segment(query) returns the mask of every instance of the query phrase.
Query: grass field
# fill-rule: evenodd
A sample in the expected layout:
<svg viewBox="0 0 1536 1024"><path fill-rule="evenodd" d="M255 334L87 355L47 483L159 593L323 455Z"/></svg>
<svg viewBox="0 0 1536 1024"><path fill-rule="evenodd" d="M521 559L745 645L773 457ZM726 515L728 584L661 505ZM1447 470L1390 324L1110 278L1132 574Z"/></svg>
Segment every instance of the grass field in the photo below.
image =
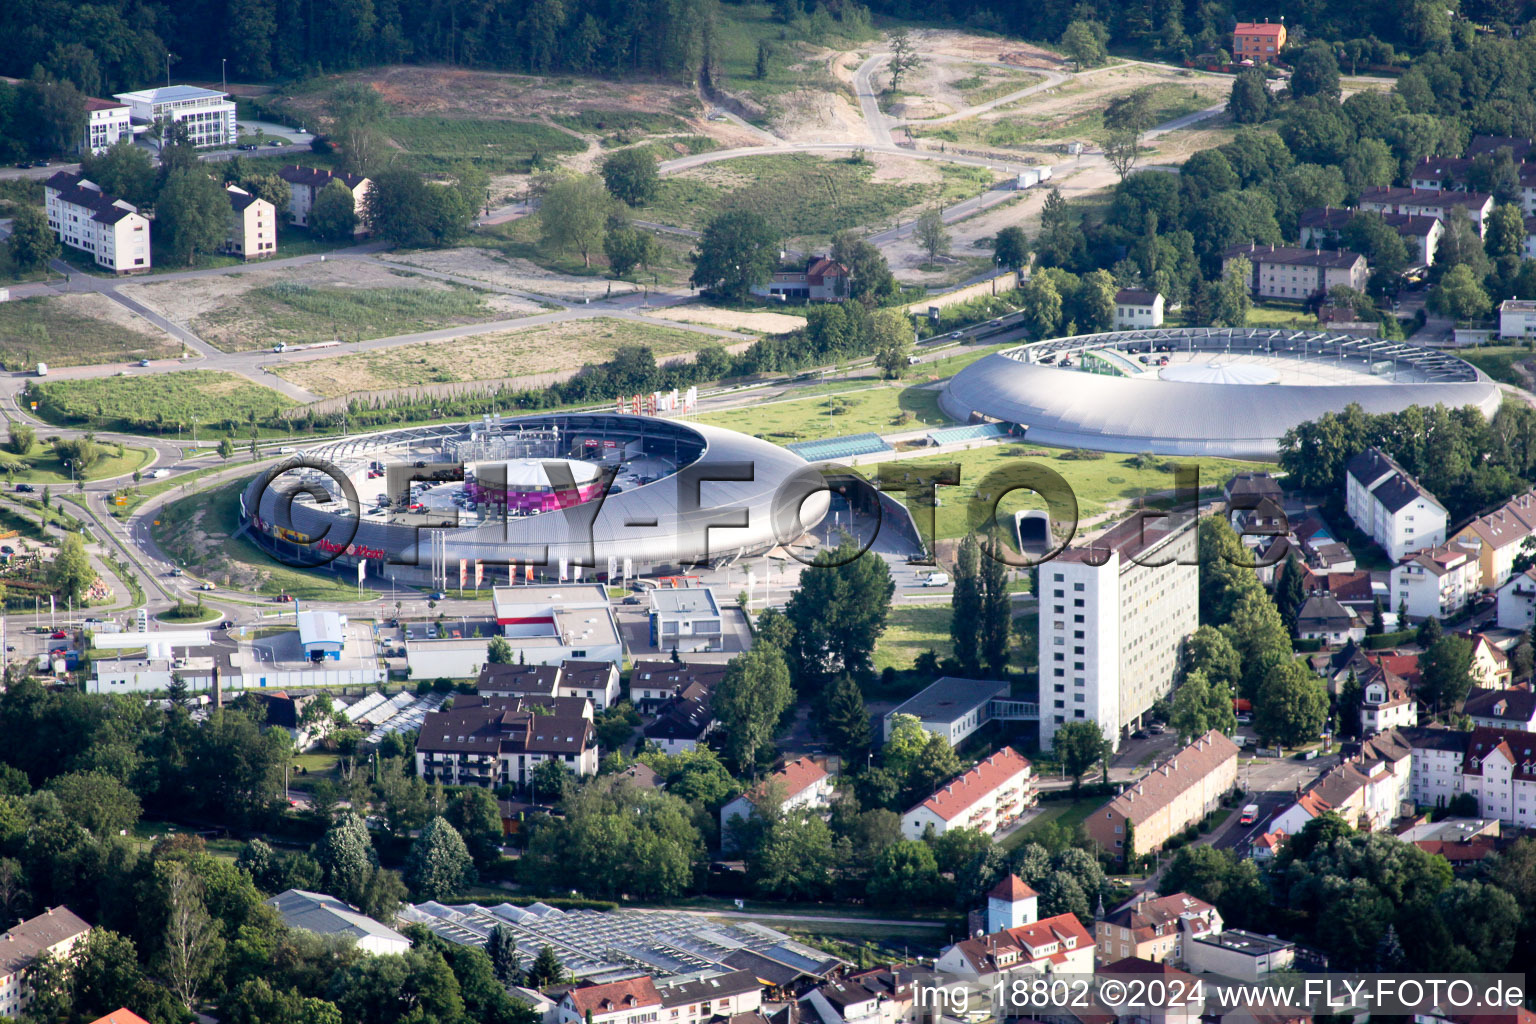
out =
<svg viewBox="0 0 1536 1024"><path fill-rule="evenodd" d="M252 415L263 418L295 404L292 399L234 374L209 370L187 370L179 373L69 381L32 381L27 394L39 403L38 415L61 425L84 425L99 428L158 433L175 432L179 423L188 430L194 421L206 427L223 425L228 430L247 424Z"/></svg>
<svg viewBox="0 0 1536 1024"><path fill-rule="evenodd" d="M698 417L702 422L716 424L782 444L865 432L886 433L948 423L948 419L939 411L937 391L893 384L830 395L755 404L744 408L708 413Z"/></svg>
<svg viewBox="0 0 1536 1024"><path fill-rule="evenodd" d="M239 266L260 266L262 260L247 261L235 256L213 253L197 253L190 264L173 258L159 235L152 235L152 266L142 277L150 279L162 274ZM275 257L284 258L326 253L355 245L354 240L334 241L321 240L307 231L289 225L279 224ZM78 271L106 278L115 278L114 274L97 265L88 253L67 246L62 249L61 258ZM248 168L258 165L271 171L294 164L293 158L269 158L262 160L243 161ZM299 162L306 166L318 166L316 162L309 159L309 151L306 147Z"/></svg>
<svg viewBox="0 0 1536 1024"><path fill-rule="evenodd" d="M1134 463L1139 457L1106 453L1102 458L1085 460L1062 458L1069 450L1026 444L1004 444L907 460L903 464L957 464L960 468L960 486L940 491L941 506L936 510L936 530L938 539L959 538L980 524L971 522L971 502L989 473L1026 459L1037 460L1060 474L1071 487L1077 499L1079 519L1103 514L1112 502L1129 501L1172 489L1175 480L1168 468L1175 462L1196 463L1201 469L1200 483L1203 491L1217 489L1237 471L1271 471L1271 465L1222 459L1156 460L1157 464L1138 468ZM1045 508L1044 501L1032 492L1020 490L1008 495L998 504L998 519L1006 523L1016 509ZM1043 458L1025 455L1037 451L1049 453Z"/></svg>
<svg viewBox="0 0 1536 1024"><path fill-rule="evenodd" d="M1029 72L982 67L967 77L955 81L950 84L960 92L967 106L974 106L994 100L1027 87L1040 80L1040 76Z"/></svg>
<svg viewBox="0 0 1536 1024"><path fill-rule="evenodd" d="M8 246L0 246L0 285L7 285L34 281L45 280L52 272L45 267L40 267L27 271L20 271L11 258ZM0 208L3 208L3 202L0 202Z"/></svg>
<svg viewBox="0 0 1536 1024"><path fill-rule="evenodd" d="M197 317L190 326L199 335L226 352L247 351L267 347L277 342L302 343L334 339L385 337L495 319L504 315L487 304L483 292L456 284L445 287L341 288L280 281L245 292L236 302Z"/></svg>
<svg viewBox="0 0 1536 1024"><path fill-rule="evenodd" d="M0 370L33 369L39 361L60 367L173 356L181 353L182 345L102 295L83 294L24 298L0 304Z"/></svg>
<svg viewBox="0 0 1536 1024"><path fill-rule="evenodd" d="M662 179L655 201L637 211L638 218L682 227L701 228L717 211L746 208L760 213L786 240L809 236L821 239L846 228L889 223L898 213L918 205L980 193L991 181L986 169L970 168L945 174L940 183L904 183L875 179L872 163L797 154L744 158L685 171Z"/></svg>
<svg viewBox="0 0 1536 1024"><path fill-rule="evenodd" d="M384 131L409 153L405 161L423 171L445 170L456 162L465 160L484 165L486 170L494 172L527 172L534 158L551 159L562 154L581 152L585 147L582 141L550 125L519 121L420 116L395 116L386 121Z"/></svg>
<svg viewBox="0 0 1536 1024"><path fill-rule="evenodd" d="M723 28L715 36L723 76L733 92L743 92L766 107L770 116L753 120L766 124L777 107L777 96L801 89L845 94L852 100L851 88L831 75L823 61L810 56L810 50L821 47L851 47L875 34L868 28L853 32L826 14L825 8L794 26L786 26L775 16L772 4L752 2L721 5L718 13ZM759 43L767 43L768 51L764 78L755 76Z"/></svg>
<svg viewBox="0 0 1536 1024"><path fill-rule="evenodd" d="M950 634L951 605L896 605L890 612L887 629L878 640L874 654L874 667L877 673L889 667L902 671L911 669L916 658L926 650L933 649L941 659L949 656L953 650Z"/></svg>
<svg viewBox="0 0 1536 1024"><path fill-rule="evenodd" d="M278 375L307 389L326 396L428 383L516 377L576 369L584 363L602 361L624 345L648 345L657 359L695 350L721 339L695 332L606 317L567 321L436 342L423 342L321 360L284 364Z"/></svg>
<svg viewBox="0 0 1536 1024"><path fill-rule="evenodd" d="M0 453L4 461L25 463L27 470L4 474L7 482L25 482L34 484L67 485L83 477L78 471L72 476L70 468L59 461L51 445L36 443L24 457L8 452ZM123 446L120 455L114 445L102 444L103 456L82 475L88 481L127 475L149 463L153 453L148 449Z"/></svg>
<svg viewBox="0 0 1536 1024"><path fill-rule="evenodd" d="M564 127L587 134L596 135L604 149L640 142L648 136L689 131L688 123L681 118L669 113L626 110L585 109L575 113L552 114L550 120Z"/></svg>
<svg viewBox="0 0 1536 1024"><path fill-rule="evenodd" d="M1495 380L1521 387L1527 387L1525 379L1514 368L1512 364L1536 358L1531 349L1523 345L1492 345L1456 350L1456 355L1482 370Z"/></svg>
<svg viewBox="0 0 1536 1024"><path fill-rule="evenodd" d="M152 526L156 543L179 564L198 576L270 596L285 592L300 600L356 600L357 588L320 572L298 570L281 564L245 538L233 536L238 524L238 498L248 481L241 479L174 501L160 509Z"/></svg>
<svg viewBox="0 0 1536 1024"><path fill-rule="evenodd" d="M593 253L591 266L585 265L579 254L572 252L554 252L539 245L539 225L537 217L524 217L506 223L479 228L466 237L463 243L493 250L506 257L524 259L542 268L564 274L593 279L592 295L597 297L607 287L608 265L602 252ZM686 286L693 269L690 254L695 243L692 238L664 232L650 232L659 245L659 260L650 267L656 283L669 286ZM652 276L637 270L630 274L631 281L653 280Z"/></svg>
<svg viewBox="0 0 1536 1024"><path fill-rule="evenodd" d="M1073 829L1097 809L1103 806L1106 800L1102 797L1073 800L1048 801L1042 804L1040 813L1026 824L1009 835L999 845L1006 850L1012 850L1030 841L1044 826L1054 824Z"/></svg>
<svg viewBox="0 0 1536 1024"><path fill-rule="evenodd" d="M1102 143L1109 137L1103 121L1103 103L1083 109L1070 109L1061 116L1040 118L1012 105L996 109L1005 116L994 118L974 118L930 128L913 127L912 135L961 143L977 143L1001 147L1019 147L1042 140L1084 139ZM1165 82L1149 86L1154 124L1160 124L1211 106L1221 98L1221 84L1198 78L1185 83ZM1021 103L1036 102L1032 95Z"/></svg>

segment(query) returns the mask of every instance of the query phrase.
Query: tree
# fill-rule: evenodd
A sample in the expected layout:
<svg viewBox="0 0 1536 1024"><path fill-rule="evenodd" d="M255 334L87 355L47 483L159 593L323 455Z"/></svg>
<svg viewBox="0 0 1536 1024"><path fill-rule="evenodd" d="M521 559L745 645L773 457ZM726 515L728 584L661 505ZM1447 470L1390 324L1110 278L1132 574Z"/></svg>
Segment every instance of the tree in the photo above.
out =
<svg viewBox="0 0 1536 1024"><path fill-rule="evenodd" d="M156 227L167 234L167 246L176 260L190 266L198 253L210 253L217 250L225 238L230 214L227 196L218 182L198 169L174 172L168 179L156 203Z"/></svg>
<svg viewBox="0 0 1536 1024"><path fill-rule="evenodd" d="M1056 336L1062 327L1062 298L1052 278L1047 274L1036 273L1027 281L1022 290L1022 304L1025 323L1032 337L1038 340Z"/></svg>
<svg viewBox="0 0 1536 1024"><path fill-rule="evenodd" d="M288 182L276 173L258 173L241 176L236 184L247 192L272 204L281 217L289 207L291 198L291 188ZM329 184L339 184L334 179Z"/></svg>
<svg viewBox="0 0 1536 1024"><path fill-rule="evenodd" d="M504 637L498 636L491 639L487 646L487 663L492 664L513 664L514 653L508 641Z"/></svg>
<svg viewBox="0 0 1536 1024"><path fill-rule="evenodd" d="M1287 557L1276 584L1274 599L1283 624L1292 637L1297 636L1298 622L1298 615L1305 598L1303 582L1303 571L1297 558L1292 554Z"/></svg>
<svg viewBox="0 0 1536 1024"><path fill-rule="evenodd" d="M919 840L901 840L888 847L876 860L868 886L868 894L873 901L886 906L907 907L932 902L940 880L934 852L928 844Z"/></svg>
<svg viewBox="0 0 1536 1024"><path fill-rule="evenodd" d="M38 67L29 79L21 84L17 97L16 109L17 119L33 153L48 155L67 152L73 149L84 133L87 124L86 97L73 82L49 77Z"/></svg>
<svg viewBox="0 0 1536 1024"><path fill-rule="evenodd" d="M812 563L814 571L801 574L800 586L786 606L784 615L794 627L788 653L797 685L812 694L840 671L862 676L869 672L875 644L886 625L894 586L887 563L870 551L854 556L858 549L847 539L836 549L819 553Z"/></svg>
<svg viewBox="0 0 1536 1024"><path fill-rule="evenodd" d="M1107 58L1106 42L1109 35L1101 24L1091 19L1078 19L1068 24L1059 41L1060 48L1070 57L1079 71L1102 64Z"/></svg>
<svg viewBox="0 0 1536 1024"><path fill-rule="evenodd" d="M603 239L603 249L614 277L624 277L637 267L647 268L659 258L661 248L649 233L632 227L621 218L610 217L607 229Z"/></svg>
<svg viewBox="0 0 1536 1024"><path fill-rule="evenodd" d="M227 460L235 454L235 448L232 438L226 437L221 439L218 449L218 453L222 459Z"/></svg>
<svg viewBox="0 0 1536 1024"><path fill-rule="evenodd" d="M938 208L931 208L923 213L918 219L915 226L915 233L917 241L927 255L929 262L937 260L939 256L948 254L950 247L950 237Z"/></svg>
<svg viewBox="0 0 1536 1024"><path fill-rule="evenodd" d="M646 147L638 147L621 150L608 156L601 166L601 175L609 193L615 198L632 207L641 206L652 201L659 183L656 160Z"/></svg>
<svg viewBox="0 0 1536 1024"><path fill-rule="evenodd" d="M876 310L869 316L874 346L874 361L887 379L898 379L907 366L913 345L913 332L906 318L899 310Z"/></svg>
<svg viewBox="0 0 1536 1024"><path fill-rule="evenodd" d="M486 938L485 950L490 959L493 971L498 982L505 986L510 986L517 983L521 973L518 967L516 933L506 924L498 923Z"/></svg>
<svg viewBox="0 0 1536 1024"><path fill-rule="evenodd" d="M415 247L451 244L467 230L476 209L470 189L429 183L417 172L404 168L389 168L375 174L362 215L370 230L398 247Z"/></svg>
<svg viewBox="0 0 1536 1024"><path fill-rule="evenodd" d="M64 598L78 605L89 586L96 578L96 574L90 563L89 557L85 549L83 537L77 533L68 533L60 544L58 553L53 562L48 568L48 579L51 586Z"/></svg>
<svg viewBox="0 0 1536 1024"><path fill-rule="evenodd" d="M760 39L757 47L754 70L754 77L760 81L766 78L768 71L768 61L772 53L772 47L768 40Z"/></svg>
<svg viewBox="0 0 1536 1024"><path fill-rule="evenodd" d="M724 728L727 746L741 770L755 776L758 751L771 743L780 717L793 700L788 669L781 654L773 649L754 648L732 660L716 689L713 700L714 712Z"/></svg>
<svg viewBox="0 0 1536 1024"><path fill-rule="evenodd" d="M1108 757L1111 748L1097 722L1092 720L1068 721L1056 729L1052 744L1052 748L1062 764L1063 772L1072 777L1074 793L1080 788L1083 776Z"/></svg>
<svg viewBox="0 0 1536 1024"><path fill-rule="evenodd" d="M527 974L527 984L530 988L539 989L561 982L569 975L555 951L549 944L542 946Z"/></svg>
<svg viewBox="0 0 1536 1024"><path fill-rule="evenodd" d="M1266 120L1269 114L1271 98L1263 73L1254 67L1239 72L1235 77L1227 106L1227 110L1236 124L1256 124Z"/></svg>
<svg viewBox="0 0 1536 1024"><path fill-rule="evenodd" d="M421 899L442 901L453 898L473 876L473 862L461 836L445 818L438 816L429 821L411 847L404 870L405 879L411 890Z"/></svg>
<svg viewBox="0 0 1536 1024"><path fill-rule="evenodd" d="M309 226L312 233L322 239L330 241L342 241L353 237L359 220L355 204L355 195L340 179L333 179L324 186L315 197L309 217ZM280 218L285 213L286 206L278 208Z"/></svg>
<svg viewBox="0 0 1536 1024"><path fill-rule="evenodd" d="M133 826L140 819L141 807L137 795L111 775L97 770L73 772L50 780L46 788L54 794L67 817L101 839Z"/></svg>
<svg viewBox="0 0 1536 1024"><path fill-rule="evenodd" d="M974 534L967 534L958 546L954 568L950 623L950 632L954 654L960 663L961 671L968 676L978 675L981 655L982 593L980 549Z"/></svg>
<svg viewBox="0 0 1536 1024"><path fill-rule="evenodd" d="M1419 697L1438 711L1452 709L1465 700L1473 682L1471 672L1473 643L1462 636L1444 635L1430 643L1419 659L1420 679Z"/></svg>
<svg viewBox="0 0 1536 1024"><path fill-rule="evenodd" d="M848 295L870 306L878 305L897 294L898 286L885 258L878 248L852 231L842 231L833 236L829 257L849 269Z"/></svg>
<svg viewBox="0 0 1536 1024"><path fill-rule="evenodd" d="M768 283L778 262L779 237L760 214L749 210L728 210L717 214L707 224L693 257L694 269L690 281L696 287L714 290L733 301L739 301L755 286Z"/></svg>
<svg viewBox="0 0 1536 1024"><path fill-rule="evenodd" d="M1483 234L1484 248L1489 258L1495 261L1510 260L1518 263L1524 248L1526 236L1522 209L1517 203L1501 203L1493 208L1486 221Z"/></svg>
<svg viewBox="0 0 1536 1024"><path fill-rule="evenodd" d="M1253 265L1244 257L1239 256L1229 262L1220 281L1214 288L1214 299L1212 303L1212 326L1242 327L1246 325L1250 301L1250 284Z"/></svg>
<svg viewBox="0 0 1536 1024"><path fill-rule="evenodd" d="M540 244L558 252L575 250L582 256L585 266L590 266L591 255L601 247L610 200L601 182L596 176L579 174L561 177L548 189L539 207Z"/></svg>
<svg viewBox="0 0 1536 1024"><path fill-rule="evenodd" d="M364 822L355 813L349 812L340 817L325 833L316 852L316 857L324 872L326 892L348 903L360 904L370 876L377 866L377 858Z"/></svg>
<svg viewBox="0 0 1536 1024"><path fill-rule="evenodd" d="M826 690L822 703L821 728L834 748L848 760L853 760L868 750L871 741L869 716L860 687L850 675L843 673L836 677Z"/></svg>
<svg viewBox="0 0 1536 1024"><path fill-rule="evenodd" d="M1253 705L1254 725L1260 736L1287 746L1295 746L1317 737L1326 721L1328 710L1328 697L1323 683L1297 662L1288 660L1271 667L1258 690Z"/></svg>
<svg viewBox="0 0 1536 1024"><path fill-rule="evenodd" d="M1027 236L1022 227L1012 225L1000 229L994 238L993 247L994 262L1001 268L1013 270L1021 269L1028 261L1028 243Z"/></svg>
<svg viewBox="0 0 1536 1024"><path fill-rule="evenodd" d="M982 659L994 674L1001 674L1007 669L1012 621L1012 597L1008 588L1008 570L1003 560L1002 543L995 535L983 544L981 564L981 612L980 635Z"/></svg>
<svg viewBox="0 0 1536 1024"><path fill-rule="evenodd" d="M1332 47L1320 40L1308 43L1296 61L1290 84L1291 95L1298 99L1315 96L1336 101L1340 94L1340 72Z"/></svg>
<svg viewBox="0 0 1536 1024"><path fill-rule="evenodd" d="M1428 304L1433 311L1460 320L1477 320L1486 317L1492 308L1492 303L1487 293L1475 277L1471 268L1464 264L1458 264L1447 271L1428 297Z"/></svg>
<svg viewBox="0 0 1536 1024"><path fill-rule="evenodd" d="M219 927L209 915L203 899L203 884L185 864L172 861L155 866L164 890L167 909L161 967L171 991L188 1010L193 1009L199 992L215 971L222 957L224 942L219 933Z"/></svg>
<svg viewBox="0 0 1536 1024"><path fill-rule="evenodd" d="M36 433L34 428L27 424L19 421L13 420L8 424L5 450L17 455L26 455L30 453L36 441Z"/></svg>
<svg viewBox="0 0 1536 1024"><path fill-rule="evenodd" d="M1170 721L1183 743L1214 729L1227 733L1235 732L1236 724L1231 688L1226 682L1210 683L1204 671L1197 669L1188 673L1174 694L1171 708Z"/></svg>
<svg viewBox="0 0 1536 1024"><path fill-rule="evenodd" d="M500 846L504 837L501 817L495 796L487 789L475 786L464 788L445 810L444 815L461 836L477 867L488 868L501 858Z"/></svg>
<svg viewBox="0 0 1536 1024"><path fill-rule="evenodd" d="M344 169L355 174L369 175L377 170L387 143L381 126L389 111L382 96L370 83L350 82L338 86L332 93L328 111L331 121L331 137L341 150Z"/></svg>
<svg viewBox="0 0 1536 1024"><path fill-rule="evenodd" d="M891 34L890 42L892 55L888 63L888 70L891 80L890 89L892 93L898 92L900 80L908 72L921 67L922 59L910 34L904 27Z"/></svg>
<svg viewBox="0 0 1536 1024"><path fill-rule="evenodd" d="M45 212L39 207L28 205L15 206L12 216L11 232L6 241L8 254L18 270L29 271L43 267L59 256L61 249L58 239L48 224Z"/></svg>

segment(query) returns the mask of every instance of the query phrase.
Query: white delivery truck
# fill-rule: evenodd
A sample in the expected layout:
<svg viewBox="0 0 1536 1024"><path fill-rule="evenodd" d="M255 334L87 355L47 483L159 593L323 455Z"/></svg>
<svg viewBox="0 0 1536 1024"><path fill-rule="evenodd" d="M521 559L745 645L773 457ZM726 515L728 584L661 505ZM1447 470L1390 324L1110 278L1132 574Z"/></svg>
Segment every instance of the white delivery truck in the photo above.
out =
<svg viewBox="0 0 1536 1024"><path fill-rule="evenodd" d="M933 572L928 575L923 582L923 586L928 587L940 587L949 585L950 581L950 577L947 573L941 572Z"/></svg>
<svg viewBox="0 0 1536 1024"><path fill-rule="evenodd" d="M46 363L38 362L36 370L36 375L40 377L47 376L48 374L48 367Z"/></svg>

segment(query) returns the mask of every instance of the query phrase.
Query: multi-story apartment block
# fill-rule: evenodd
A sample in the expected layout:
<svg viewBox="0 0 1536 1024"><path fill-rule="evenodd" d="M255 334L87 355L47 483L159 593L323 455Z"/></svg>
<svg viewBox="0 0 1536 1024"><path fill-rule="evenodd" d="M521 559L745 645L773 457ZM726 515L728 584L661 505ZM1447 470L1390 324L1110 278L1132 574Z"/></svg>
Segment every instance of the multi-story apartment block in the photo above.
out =
<svg viewBox="0 0 1536 1024"><path fill-rule="evenodd" d="M834 780L822 762L809 757L802 757L779 768L761 784L722 806L720 813L722 844L728 848L734 848L734 840L731 836L732 822L737 819L747 820L759 814L759 805L766 799L776 799L781 810L814 810L829 806L834 790Z"/></svg>
<svg viewBox="0 0 1536 1024"><path fill-rule="evenodd" d="M971 828L990 836L1015 820L1038 800L1031 762L1008 746L981 761L978 765L947 783L936 792L907 811L902 818L902 834L909 839L921 839L930 827L937 836L956 828Z"/></svg>
<svg viewBox="0 0 1536 1024"><path fill-rule="evenodd" d="M1117 749L1121 739L1137 728L1154 701L1171 693L1182 643L1198 626L1198 573L1194 516L1138 512L1085 546L1065 549L1040 567L1038 655L1040 670L1040 743L1050 750L1056 730L1067 721L1095 720Z"/></svg>
<svg viewBox="0 0 1536 1024"><path fill-rule="evenodd" d="M1221 934L1224 919L1213 905L1182 892L1160 897L1147 890L1096 922L1096 941L1100 960L1106 962L1131 956L1155 962L1183 962L1187 941L1206 935Z"/></svg>
<svg viewBox="0 0 1536 1024"><path fill-rule="evenodd" d="M1217 730L1211 730L1128 786L1084 821L1088 834L1101 848L1118 857L1128 853L1139 856L1159 850L1167 841L1218 807L1222 798L1235 788L1238 749L1232 740ZM1133 846L1128 850L1125 844L1128 825L1132 827Z"/></svg>
<svg viewBox="0 0 1536 1024"><path fill-rule="evenodd" d="M1497 591L1497 624L1501 629L1528 630L1536 614L1536 567L1512 575Z"/></svg>
<svg viewBox="0 0 1536 1024"><path fill-rule="evenodd" d="M99 186L77 174L58 172L45 182L45 200L48 223L63 244L92 254L95 263L120 274L148 271L152 264L149 222L129 203L104 193Z"/></svg>
<svg viewBox="0 0 1536 1024"><path fill-rule="evenodd" d="M1346 470L1346 512L1357 526L1380 546L1394 562L1400 561L1410 553L1444 544L1448 515L1443 505L1391 458L1373 446L1351 459Z"/></svg>
<svg viewBox="0 0 1536 1024"><path fill-rule="evenodd" d="M477 785L489 787L529 784L534 768L546 761L559 761L577 776L596 774L598 757L592 721L583 714L591 705L569 699L479 698L460 696L452 710L427 713L419 732L415 755L417 772L424 780L449 785Z"/></svg>
<svg viewBox="0 0 1536 1024"><path fill-rule="evenodd" d="M230 183L224 187L232 210L223 249L227 253L239 256L246 260L271 256L276 253L276 218L273 204Z"/></svg>
<svg viewBox="0 0 1536 1024"><path fill-rule="evenodd" d="M1468 793L1478 800L1480 817L1497 819L1504 824L1525 828L1536 827L1536 732L1478 727L1469 733L1444 729L1424 728L1403 731L1413 751L1412 798L1421 806L1443 807L1459 794Z"/></svg>
<svg viewBox="0 0 1536 1024"><path fill-rule="evenodd" d="M1458 545L1451 544L1420 551L1409 556L1390 571L1390 600L1392 608L1397 609L1406 604L1408 616L1415 619L1433 617L1442 619L1454 614L1464 607L1480 586L1481 572L1478 560L1472 552Z"/></svg>
<svg viewBox="0 0 1536 1024"><path fill-rule="evenodd" d="M353 234L360 235L366 233L363 217L368 191L371 187L371 179L364 176L294 165L280 169L278 173L290 186L289 217L292 223L301 227L309 227L310 213L321 190L334 181L339 181L353 193L354 211L359 220Z"/></svg>
<svg viewBox="0 0 1536 1024"><path fill-rule="evenodd" d="M1475 726L1497 729L1536 733L1536 694L1527 683L1517 688L1476 688L1470 692L1463 705L1463 710Z"/></svg>
<svg viewBox="0 0 1536 1024"><path fill-rule="evenodd" d="M1536 531L1536 491L1529 491L1511 499L1498 509L1475 519L1453 535L1452 541L1476 554L1480 568L1480 585L1491 589L1501 587L1512 574L1516 558Z"/></svg>
<svg viewBox="0 0 1536 1024"><path fill-rule="evenodd" d="M1536 214L1536 165L1524 162L1531 150L1531 140L1488 136L1476 136L1468 148L1466 156L1458 158L1446 157L1423 157L1412 171L1411 184L1417 189L1465 192L1469 190L1469 183L1476 156L1484 154L1495 155L1499 149L1510 149L1520 184L1520 202L1524 213L1528 215Z"/></svg>
<svg viewBox="0 0 1536 1024"><path fill-rule="evenodd" d="M1230 247L1223 252L1224 269L1240 258L1248 260L1251 266L1250 289L1256 297L1304 301L1321 294L1326 294L1335 286L1344 286L1361 292L1365 290L1369 273L1367 262L1362 255L1348 250L1323 250L1252 243Z"/></svg>
<svg viewBox="0 0 1536 1024"><path fill-rule="evenodd" d="M1360 209L1384 213L1432 217L1448 223L1452 210L1459 207L1465 210L1481 235L1494 202L1491 194L1466 191L1434 190L1407 187L1374 186L1363 189L1359 202Z"/></svg>
<svg viewBox="0 0 1536 1024"><path fill-rule="evenodd" d="M1270 831L1296 835L1314 818L1328 812L1336 814L1356 828L1377 831L1386 829L1404 810L1404 802L1410 798L1413 752L1401 729L1383 733L1368 740L1357 756L1331 769L1270 822Z"/></svg>
<svg viewBox="0 0 1536 1024"><path fill-rule="evenodd" d="M1387 212L1379 214L1386 225L1394 229L1408 246L1411 261L1426 267L1433 264L1435 252L1444 230L1443 222L1435 217ZM1300 244L1305 248L1336 249L1341 248L1341 236L1344 229L1361 211L1351 208L1326 206L1319 208L1309 208L1302 210L1298 218Z"/></svg>
<svg viewBox="0 0 1536 1024"><path fill-rule="evenodd" d="M0 1013L9 1018L19 1017L33 1001L35 993L30 982L30 971L41 956L62 957L89 934L91 926L63 905L16 924L0 936Z"/></svg>
<svg viewBox="0 0 1536 1024"><path fill-rule="evenodd" d="M78 149L83 153L98 154L125 138L132 139L130 109L127 104L88 96L85 101L87 121Z"/></svg>
<svg viewBox="0 0 1536 1024"><path fill-rule="evenodd" d="M186 127L191 145L201 148L233 146L237 140L236 105L225 93L192 86L180 85L114 94L116 99L129 107L132 123L144 125L178 123Z"/></svg>
<svg viewBox="0 0 1536 1024"><path fill-rule="evenodd" d="M632 668L628 687L629 699L643 713L651 713L664 704L693 687L698 687L704 693L712 692L727 671L727 665L723 663L652 661L635 661Z"/></svg>

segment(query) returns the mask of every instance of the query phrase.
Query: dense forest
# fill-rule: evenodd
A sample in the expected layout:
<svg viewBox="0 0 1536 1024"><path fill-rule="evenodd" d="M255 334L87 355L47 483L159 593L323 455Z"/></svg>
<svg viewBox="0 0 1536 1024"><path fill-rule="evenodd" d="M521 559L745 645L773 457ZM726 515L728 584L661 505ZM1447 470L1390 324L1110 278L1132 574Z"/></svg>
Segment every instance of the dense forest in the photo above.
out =
<svg viewBox="0 0 1536 1024"><path fill-rule="evenodd" d="M145 87L163 79L169 53L174 76L214 75L227 58L229 73L245 78L287 77L393 62L445 63L516 71L615 74L651 73L688 79L711 70L724 7L718 0L179 0L175 3L117 0L86 4L60 0L16 0L0 6L0 31L9 43L0 56L0 73L26 78L36 65L90 93ZM1175 61L1227 48L1233 21L1285 16L1295 44L1316 37L1334 42L1373 64L1401 63L1408 54L1465 48L1478 24L1498 31L1536 16L1531 0L1466 0L1460 5L1442 0L1310 0L1278 6L1254 0L1047 0L1001 5L990 0L872 0L873 13L1004 32L1036 40L1056 40L1073 19L1091 18L1104 24L1115 47ZM870 10L856 0L773 0L772 11L790 34L822 39L834 25L853 35L867 29Z"/></svg>

